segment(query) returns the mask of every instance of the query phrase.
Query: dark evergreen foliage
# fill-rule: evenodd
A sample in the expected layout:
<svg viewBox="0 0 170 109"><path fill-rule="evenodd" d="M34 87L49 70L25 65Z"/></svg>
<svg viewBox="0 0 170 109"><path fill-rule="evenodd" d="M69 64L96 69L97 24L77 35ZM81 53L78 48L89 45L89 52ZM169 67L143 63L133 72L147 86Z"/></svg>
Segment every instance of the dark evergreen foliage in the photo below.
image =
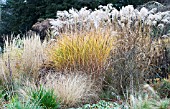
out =
<svg viewBox="0 0 170 109"><path fill-rule="evenodd" d="M6 4L3 4L2 7L2 20L0 23L0 36L2 37L3 34L12 34L10 33L19 34L23 34L31 28L34 23L36 23L39 18L44 18L42 19L51 18L55 18L56 16L56 12L59 10L67 10L73 7L74 8L79 9L85 6L86 6L91 9L95 9L96 8L100 5L105 5L109 3L113 3L113 5L117 8L119 8L123 6L124 5L132 4L136 6L137 5L145 3L143 2L147 2L150 0L6 0Z"/></svg>

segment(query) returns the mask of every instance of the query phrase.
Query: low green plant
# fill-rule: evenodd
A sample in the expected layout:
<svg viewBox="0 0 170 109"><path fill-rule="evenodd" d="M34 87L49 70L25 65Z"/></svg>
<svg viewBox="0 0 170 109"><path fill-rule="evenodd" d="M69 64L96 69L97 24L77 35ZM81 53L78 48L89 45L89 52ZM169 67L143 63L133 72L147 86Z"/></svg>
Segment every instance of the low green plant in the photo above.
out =
<svg viewBox="0 0 170 109"><path fill-rule="evenodd" d="M122 105L117 104L119 103L113 102L107 102L103 100L101 100L96 104L87 104L82 107L76 109L122 109L123 108Z"/></svg>
<svg viewBox="0 0 170 109"><path fill-rule="evenodd" d="M160 105L159 109L168 109L170 102L170 100L169 99L165 99L160 101Z"/></svg>
<svg viewBox="0 0 170 109"><path fill-rule="evenodd" d="M18 100L20 99L16 96L17 97L14 97L9 101L10 103L4 105L4 107L6 107L8 109L44 109L40 106L39 105L39 104L35 102L31 102L30 100L24 101Z"/></svg>
<svg viewBox="0 0 170 109"><path fill-rule="evenodd" d="M56 109L60 107L60 103L58 99L57 101L57 97L54 93L53 90L48 90L44 88L41 86L39 86L41 87L35 90L32 90L31 93L31 98L32 102L36 102L40 104L39 105L46 109Z"/></svg>
<svg viewBox="0 0 170 109"><path fill-rule="evenodd" d="M2 89L0 85L0 107L2 107L3 103L3 98Z"/></svg>
<svg viewBox="0 0 170 109"><path fill-rule="evenodd" d="M135 98L136 101L129 106L130 108L131 109L168 109L169 103L169 99L163 99L157 100L153 98L151 99L150 97L149 99L147 95L143 97L141 96L137 96L139 97Z"/></svg>
<svg viewBox="0 0 170 109"><path fill-rule="evenodd" d="M104 86L101 92L99 97L101 98L99 99L110 100L120 100L121 98L117 93L115 89L111 87L107 86L105 88Z"/></svg>
<svg viewBox="0 0 170 109"><path fill-rule="evenodd" d="M160 84L157 90L159 95L163 98L167 97L170 98L170 82L166 80L163 80Z"/></svg>
<svg viewBox="0 0 170 109"><path fill-rule="evenodd" d="M16 81L12 80L11 82L8 81L1 86L1 96L4 101L9 101L16 93L17 88L17 84Z"/></svg>
<svg viewBox="0 0 170 109"><path fill-rule="evenodd" d="M130 94L129 100L127 100L128 102L127 103L129 107L129 109L168 109L169 103L170 105L169 99L161 99L157 94L152 87L146 84L146 85L143 86L144 90L138 93L132 94Z"/></svg>
<svg viewBox="0 0 170 109"><path fill-rule="evenodd" d="M155 104L155 101L153 101L149 100L147 95L142 96L144 95L139 95L135 97L132 95L130 97L130 107L129 105L130 109L153 109L152 103L153 104Z"/></svg>

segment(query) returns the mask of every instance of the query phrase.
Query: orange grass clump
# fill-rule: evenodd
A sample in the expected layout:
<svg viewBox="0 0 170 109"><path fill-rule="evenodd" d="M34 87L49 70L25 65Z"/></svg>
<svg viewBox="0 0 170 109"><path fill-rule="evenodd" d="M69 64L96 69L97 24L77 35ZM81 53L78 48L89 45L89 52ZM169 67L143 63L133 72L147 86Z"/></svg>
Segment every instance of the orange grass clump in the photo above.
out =
<svg viewBox="0 0 170 109"><path fill-rule="evenodd" d="M103 71L104 67L104 66L112 48L112 44L114 41L114 39L109 32L107 33L108 32L96 31L98 30L94 31L81 33L75 32L77 33L67 34L62 34L61 36L54 45L48 51L48 56L50 60L51 61L55 63L56 69L61 70L67 69L71 70L75 70L75 69L88 72L90 73L95 72L101 73Z"/></svg>

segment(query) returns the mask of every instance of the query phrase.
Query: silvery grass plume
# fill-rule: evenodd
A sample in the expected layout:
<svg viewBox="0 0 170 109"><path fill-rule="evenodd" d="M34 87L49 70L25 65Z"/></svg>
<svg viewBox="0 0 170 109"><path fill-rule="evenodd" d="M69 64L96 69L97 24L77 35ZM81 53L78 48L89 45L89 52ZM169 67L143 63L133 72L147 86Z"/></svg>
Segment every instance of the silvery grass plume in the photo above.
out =
<svg viewBox="0 0 170 109"><path fill-rule="evenodd" d="M72 27L77 28L87 28L87 30L92 27L99 28L97 27L102 27L106 25L108 26L111 25L116 22L119 26L120 27L128 27L129 29L139 23L144 26L145 25L150 25L148 26L159 28L157 29L162 30L168 26L165 26L170 24L170 11L160 12L156 13L157 11L157 9L153 8L155 9L148 10L147 8L143 7L140 9L135 9L132 4L124 7L119 11L110 4L106 5L108 6L101 6L101 5L96 9L93 11L89 9L86 8L88 7L81 8L78 12L78 10L73 8L68 11L57 11L57 19L51 20L50 22L54 30L58 31L62 28L68 28ZM161 35L162 35L166 33L165 30L163 33L163 30Z"/></svg>

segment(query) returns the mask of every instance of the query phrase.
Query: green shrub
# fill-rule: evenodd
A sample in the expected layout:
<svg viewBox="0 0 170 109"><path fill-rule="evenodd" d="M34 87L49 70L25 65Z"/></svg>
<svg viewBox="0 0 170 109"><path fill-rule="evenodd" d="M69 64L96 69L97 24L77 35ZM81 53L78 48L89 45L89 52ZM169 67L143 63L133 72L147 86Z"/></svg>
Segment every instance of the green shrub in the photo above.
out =
<svg viewBox="0 0 170 109"><path fill-rule="evenodd" d="M39 105L46 109L56 109L60 107L60 103L57 99L57 97L54 93L53 90L47 90L41 86L39 86L41 87L35 90L32 90L31 93L31 98L32 102L36 102L40 104Z"/></svg>

